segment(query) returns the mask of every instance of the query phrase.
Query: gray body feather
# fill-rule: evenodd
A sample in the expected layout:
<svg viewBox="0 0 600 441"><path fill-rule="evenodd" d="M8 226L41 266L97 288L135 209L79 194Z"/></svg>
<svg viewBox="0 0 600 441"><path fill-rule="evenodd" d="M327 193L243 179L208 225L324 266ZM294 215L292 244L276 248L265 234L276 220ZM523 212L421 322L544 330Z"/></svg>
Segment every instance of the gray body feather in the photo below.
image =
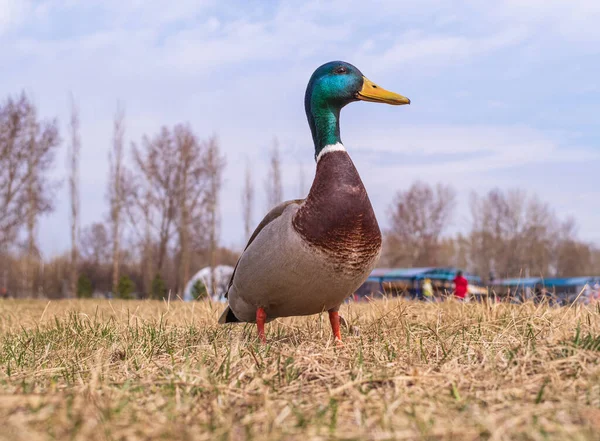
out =
<svg viewBox="0 0 600 441"><path fill-rule="evenodd" d="M269 320L279 317L309 315L336 308L363 283L374 267L379 255L374 256L362 271L345 271L344 264L324 251L309 244L294 228L292 220L301 205L300 201L291 201L276 207L272 212L281 211L280 215L265 225L248 245L239 260L232 278L228 293L229 307L239 321L248 322L255 322L257 308L263 307ZM227 310L222 315L220 322L225 322Z"/></svg>

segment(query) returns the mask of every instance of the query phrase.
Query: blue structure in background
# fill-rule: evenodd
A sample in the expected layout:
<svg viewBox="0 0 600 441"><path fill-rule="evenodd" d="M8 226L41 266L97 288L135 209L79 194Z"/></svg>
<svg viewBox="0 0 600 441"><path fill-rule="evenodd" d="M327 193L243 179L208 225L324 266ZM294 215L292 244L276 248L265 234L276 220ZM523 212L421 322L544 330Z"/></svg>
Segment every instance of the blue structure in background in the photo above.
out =
<svg viewBox="0 0 600 441"><path fill-rule="evenodd" d="M362 297L372 295L379 293L387 293L391 291L395 294L401 294L408 295L413 298L421 298L421 283L426 279L430 279L435 289L449 292L453 290L453 281L459 269L454 267L423 267L421 268L378 268L373 270L366 282L357 290L357 296ZM483 288L481 277L463 271L463 275L469 282L470 291L477 291L477 288Z"/></svg>
<svg viewBox="0 0 600 441"><path fill-rule="evenodd" d="M556 278L551 278L545 279L540 277L536 278L535 277L523 278L512 278L502 279L495 282L494 285L510 287L534 287L538 285L548 287L546 288L561 287L576 287L578 286L583 287L590 284L600 283L600 277L596 276L590 276L588 277Z"/></svg>
<svg viewBox="0 0 600 441"><path fill-rule="evenodd" d="M525 278L512 278L502 279L494 282L494 289L497 293L515 298L522 301L529 299L538 300L545 298L555 301L557 303L569 303L582 296L587 296L586 290L594 290L600 283L600 276L588 276L586 277L554 278L531 277Z"/></svg>
<svg viewBox="0 0 600 441"><path fill-rule="evenodd" d="M478 298L490 295L498 299L504 299L518 303L529 300L540 301L544 299L553 304L567 304L576 300L581 301L587 301L594 298L600 300L600 276L556 278L529 277L499 279L485 285L479 276L463 271L463 276L468 280L470 296ZM422 267L420 268L378 268L372 271L367 280L356 292L355 298L374 297L383 295L402 296L417 299L422 299L421 285L425 279L429 279L437 295L442 294L451 294L454 288L453 281L459 269L454 267Z"/></svg>

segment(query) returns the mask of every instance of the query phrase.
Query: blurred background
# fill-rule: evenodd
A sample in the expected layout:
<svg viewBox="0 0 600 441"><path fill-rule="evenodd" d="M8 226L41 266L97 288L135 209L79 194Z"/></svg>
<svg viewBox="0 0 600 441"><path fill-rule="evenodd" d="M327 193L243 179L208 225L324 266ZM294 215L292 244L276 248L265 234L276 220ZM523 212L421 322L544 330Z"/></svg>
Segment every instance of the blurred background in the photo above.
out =
<svg viewBox="0 0 600 441"><path fill-rule="evenodd" d="M361 174L385 236L383 267L457 267L486 280L527 275L543 278L600 275L599 133L600 2L545 0L483 2L425 1L335 1L289 2L143 1L0 0L0 283L3 292L16 296L61 297L108 295L163 298L168 292L180 296L198 271L208 267L212 287L234 262L249 236L268 209L281 200L306 196L314 175L314 150L303 107L304 89L315 67L336 58L355 64L373 82L411 98L412 106L399 108L358 103L343 109L341 121L342 139Z"/></svg>

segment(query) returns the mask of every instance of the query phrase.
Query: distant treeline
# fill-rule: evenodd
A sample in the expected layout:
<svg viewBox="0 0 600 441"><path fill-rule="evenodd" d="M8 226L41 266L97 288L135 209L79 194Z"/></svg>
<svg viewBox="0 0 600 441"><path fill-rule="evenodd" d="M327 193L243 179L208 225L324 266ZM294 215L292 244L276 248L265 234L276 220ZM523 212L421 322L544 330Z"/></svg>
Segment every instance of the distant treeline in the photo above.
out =
<svg viewBox="0 0 600 441"><path fill-rule="evenodd" d="M0 288L15 296L73 297L112 292L114 296L163 298L169 291L173 298L181 294L186 282L199 268L221 264L235 265L238 252L218 246L219 200L226 161L215 136L201 140L188 123L161 128L125 149L126 113L119 107L115 113L112 137L107 133L106 157L109 165L109 178L106 190L107 210L103 218L80 228L79 158L86 141L81 139L79 113L75 100L71 99L70 118L63 134L56 119L41 119L29 96L23 93L0 102ZM518 190L494 190L485 195L472 194L469 213L456 213L456 192L450 187L416 182L407 190L397 192L389 208L389 229L385 232L384 253L379 266L454 266L474 272L485 278L492 274L497 277L525 275L564 276L600 274L600 253L596 247L578 239L575 219L560 219L547 204ZM71 234L71 248L63 255L47 258L39 250L37 232L40 218L54 210L56 199L67 197L70 201L71 224L64 226ZM269 171L264 181L265 199L270 207L283 200L279 147L276 140L269 154ZM254 219L255 184L248 164L241 197L240 211L246 238L250 235L259 219ZM63 184L50 175L60 148L67 148L69 169ZM471 226L470 233L449 236L447 232L457 217L463 222L468 218ZM304 188L304 175L300 170L300 188Z"/></svg>
<svg viewBox="0 0 600 441"><path fill-rule="evenodd" d="M484 279L525 276L562 277L600 274L600 250L593 244L578 239L576 221L572 218L561 219L550 206L535 196L528 196L525 191L495 189L483 195L471 193L468 212L457 213L457 194L451 187L440 184L433 186L417 181L407 191L399 191L389 209L390 227L386 234L384 253L380 266L396 267L456 266L477 274ZM469 222L470 232L453 236L445 234L457 216L462 223Z"/></svg>

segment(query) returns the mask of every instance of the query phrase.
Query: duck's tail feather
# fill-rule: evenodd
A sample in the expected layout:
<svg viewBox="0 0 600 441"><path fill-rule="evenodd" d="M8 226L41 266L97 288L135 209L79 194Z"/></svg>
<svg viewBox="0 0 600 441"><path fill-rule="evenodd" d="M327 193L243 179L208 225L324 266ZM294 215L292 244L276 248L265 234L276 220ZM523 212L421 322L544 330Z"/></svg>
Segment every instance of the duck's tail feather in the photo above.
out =
<svg viewBox="0 0 600 441"><path fill-rule="evenodd" d="M218 321L219 324L232 323L236 323L240 322L233 312L230 308L228 305L221 315Z"/></svg>

